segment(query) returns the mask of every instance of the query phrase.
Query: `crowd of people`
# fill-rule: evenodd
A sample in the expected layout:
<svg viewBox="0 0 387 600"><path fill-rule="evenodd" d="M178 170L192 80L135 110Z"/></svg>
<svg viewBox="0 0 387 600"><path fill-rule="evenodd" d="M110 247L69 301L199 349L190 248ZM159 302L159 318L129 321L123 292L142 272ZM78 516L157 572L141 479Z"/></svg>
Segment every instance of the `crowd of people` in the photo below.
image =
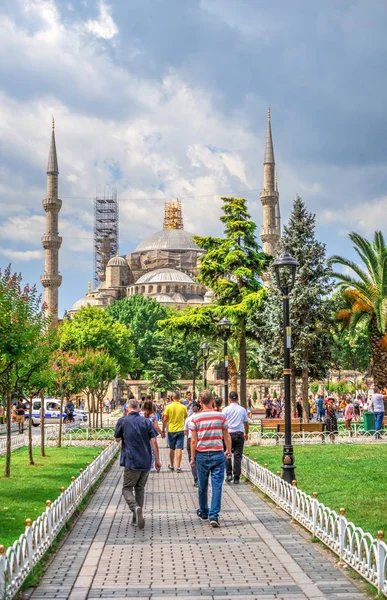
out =
<svg viewBox="0 0 387 600"><path fill-rule="evenodd" d="M166 403L155 404L149 396L141 403L133 398L128 400L124 408L124 413L117 423L115 431L115 439L121 443L121 454L120 463L124 470L123 495L132 513L132 524L143 529L145 522L143 512L145 488L150 472L161 470L158 441L157 437L166 438L169 451L169 463L166 469L171 473L181 474L183 451L186 443L188 458L193 478L193 484L198 490L198 502L197 515L200 520L209 522L212 527L220 527L219 516L221 508L223 482L239 484L244 444L248 437L249 421L247 410L240 405L238 394L234 391L229 394L229 405L222 409L222 399L213 397L209 390L203 390L198 400L194 399L190 391L183 400L177 390ZM210 502L208 496L208 488L210 478L212 492Z"/></svg>
<svg viewBox="0 0 387 600"><path fill-rule="evenodd" d="M328 433L338 434L338 421L344 421L346 430L351 431L352 423L358 423L363 417L363 413L371 411L375 413L375 430L377 438L380 431L383 427L383 421L385 410L383 401L387 399L387 395L377 386L375 386L373 395L368 396L360 392L355 395L348 394L344 394L339 397L330 396L326 396L322 393L318 393L314 396L310 395L308 399L308 409L309 411L308 420L325 423L325 428ZM265 409L265 418L282 418L283 401L281 397L275 398L271 398L269 394L263 401L263 405ZM301 396L297 396L295 411L295 418L304 419L304 409Z"/></svg>

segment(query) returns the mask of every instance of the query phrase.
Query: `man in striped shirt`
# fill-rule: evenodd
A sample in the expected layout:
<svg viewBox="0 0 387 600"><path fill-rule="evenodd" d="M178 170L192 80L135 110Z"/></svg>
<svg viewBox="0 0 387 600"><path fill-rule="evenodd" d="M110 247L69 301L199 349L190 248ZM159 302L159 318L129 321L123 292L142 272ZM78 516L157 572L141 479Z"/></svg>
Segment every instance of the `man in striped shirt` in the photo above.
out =
<svg viewBox="0 0 387 600"><path fill-rule="evenodd" d="M199 508L196 513L201 520L209 520L212 527L219 527L219 514L221 507L222 488L224 479L225 459L231 457L231 440L228 430L227 420L223 414L214 410L214 401L210 392L205 389L200 396L200 402L203 409L193 417L189 426L192 432L191 441L191 466L196 466L198 481L198 492ZM212 495L210 509L208 505L208 483L211 474ZM223 441L226 447L226 452L224 452Z"/></svg>

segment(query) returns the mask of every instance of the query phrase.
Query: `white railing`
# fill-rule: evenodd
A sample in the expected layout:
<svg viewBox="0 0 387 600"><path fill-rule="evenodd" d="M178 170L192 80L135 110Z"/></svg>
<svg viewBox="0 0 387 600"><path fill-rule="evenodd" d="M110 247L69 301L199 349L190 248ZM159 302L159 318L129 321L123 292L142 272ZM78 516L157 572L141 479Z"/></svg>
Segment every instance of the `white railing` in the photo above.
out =
<svg viewBox="0 0 387 600"><path fill-rule="evenodd" d="M73 477L70 486L62 491L61 495L53 502L47 500L46 505L46 510L33 522L27 519L25 532L5 551L4 546L0 546L0 599L7 600L15 595L34 566L38 563L62 528L72 515L87 493L119 450L119 445L112 441L85 470L80 469L80 474L77 478Z"/></svg>
<svg viewBox="0 0 387 600"><path fill-rule="evenodd" d="M380 530L377 539L345 518L345 510L341 509L339 514L318 501L318 494L308 495L296 487L296 482L292 485L288 484L280 477L247 457L243 455L242 466L242 471L245 476L249 480L291 516L293 520L297 521L339 556L340 563L346 563L377 588L378 592L387 595L387 545L384 539L384 534Z"/></svg>
<svg viewBox="0 0 387 600"><path fill-rule="evenodd" d="M333 435L328 432L292 432L292 440L294 444L364 444L387 443L387 431L379 431L377 440L374 431L366 432L363 430L355 432L340 431L338 435ZM254 431L249 434L249 443L252 445L278 445L284 443L284 433L278 433L274 431L268 432Z"/></svg>
<svg viewBox="0 0 387 600"><path fill-rule="evenodd" d="M0 426L0 433L1 435L5 435L7 431L7 424L5 423L1 423ZM11 431L14 432L18 431L18 424L14 422L11 422Z"/></svg>

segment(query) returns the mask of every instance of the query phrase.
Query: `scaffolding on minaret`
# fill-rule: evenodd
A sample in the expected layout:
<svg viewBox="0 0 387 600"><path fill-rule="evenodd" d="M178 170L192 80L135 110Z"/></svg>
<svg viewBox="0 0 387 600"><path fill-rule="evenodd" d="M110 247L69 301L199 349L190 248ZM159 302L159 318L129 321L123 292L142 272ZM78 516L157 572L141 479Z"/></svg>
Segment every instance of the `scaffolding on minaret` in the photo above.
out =
<svg viewBox="0 0 387 600"><path fill-rule="evenodd" d="M96 288L100 283L105 281L106 267L108 262L112 257L117 255L119 244L119 213L117 197L117 191L115 189L108 191L98 192L94 200L94 241L93 245L94 259L94 287Z"/></svg>
<svg viewBox="0 0 387 600"><path fill-rule="evenodd" d="M178 199L166 202L165 201L164 218L163 230L172 229L183 229L183 223L181 203Z"/></svg>

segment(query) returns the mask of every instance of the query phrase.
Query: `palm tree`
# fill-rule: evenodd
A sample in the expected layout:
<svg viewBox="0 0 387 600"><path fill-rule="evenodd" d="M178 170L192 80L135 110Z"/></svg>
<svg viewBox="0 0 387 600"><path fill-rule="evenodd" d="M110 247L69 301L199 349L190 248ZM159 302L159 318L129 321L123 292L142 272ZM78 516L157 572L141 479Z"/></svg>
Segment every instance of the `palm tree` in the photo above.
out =
<svg viewBox="0 0 387 600"><path fill-rule="evenodd" d="M232 336L228 342L228 367L230 382L230 391L237 391L238 383L238 375L240 372L240 340ZM210 355L208 359L208 365L218 364L223 365L224 356L223 341L218 339L211 344ZM246 354L247 362L251 364L258 365L258 360L257 345L254 341L247 339L246 342Z"/></svg>
<svg viewBox="0 0 387 600"><path fill-rule="evenodd" d="M354 248L361 260L364 266L360 266L354 262L338 256L333 256L330 260L330 264L338 264L353 272L355 277L345 273L334 273L338 287L342 289L346 307L338 312L336 316L348 327L350 333L355 337L358 331L364 328L368 332L373 360L373 369L374 383L382 387L386 387L387 381L387 249L383 235L380 231L376 231L372 243L358 234L352 232L349 236L354 244Z"/></svg>

